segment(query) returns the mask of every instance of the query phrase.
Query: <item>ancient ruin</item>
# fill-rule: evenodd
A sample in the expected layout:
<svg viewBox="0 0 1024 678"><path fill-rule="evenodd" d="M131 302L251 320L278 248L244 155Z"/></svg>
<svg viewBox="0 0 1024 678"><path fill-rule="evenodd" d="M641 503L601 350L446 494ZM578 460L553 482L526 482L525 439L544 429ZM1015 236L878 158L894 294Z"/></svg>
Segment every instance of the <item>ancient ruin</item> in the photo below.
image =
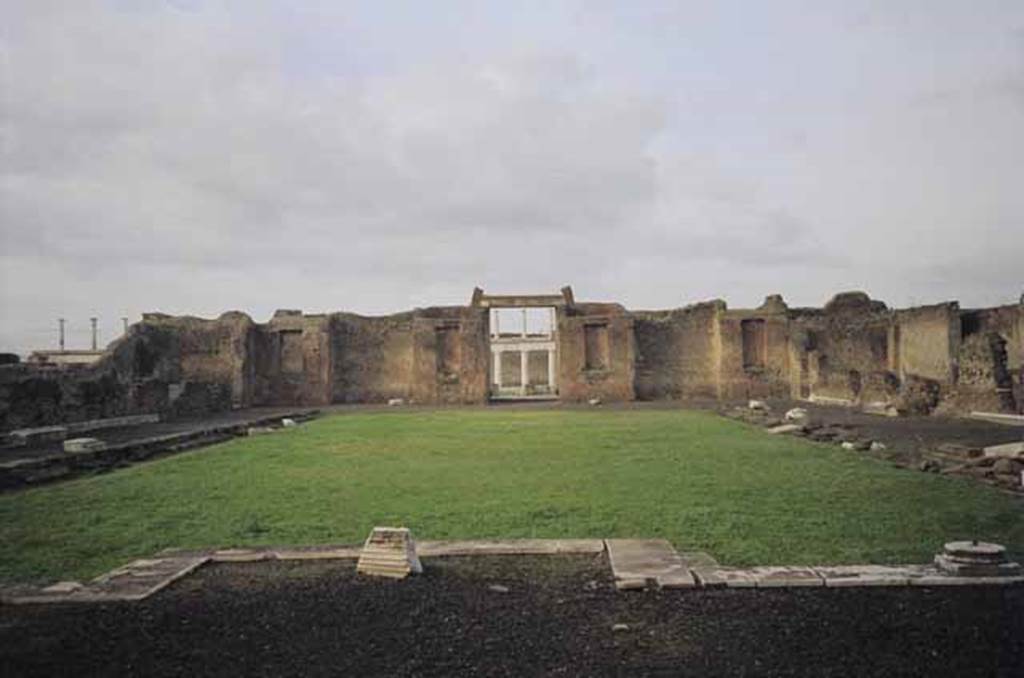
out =
<svg viewBox="0 0 1024 678"><path fill-rule="evenodd" d="M961 309L957 301L897 310L860 292L839 293L822 308L790 308L779 295L770 295L758 309L729 309L721 299L664 311L631 311L616 303L579 303L568 286L558 294L497 296L476 288L468 305L424 308L382 317L366 317L347 313L305 314L297 310L278 310L267 323L256 323L245 313L229 312L213 320L148 313L92 365L10 364L0 365L0 429L7 430L87 419L156 413L168 418L253 406L314 406L341 403L477 404L499 399L555 399L572 402L650 400L782 398L858 406L893 413L960 413L977 410L1015 414L1024 410L1024 303L981 309Z"/></svg>

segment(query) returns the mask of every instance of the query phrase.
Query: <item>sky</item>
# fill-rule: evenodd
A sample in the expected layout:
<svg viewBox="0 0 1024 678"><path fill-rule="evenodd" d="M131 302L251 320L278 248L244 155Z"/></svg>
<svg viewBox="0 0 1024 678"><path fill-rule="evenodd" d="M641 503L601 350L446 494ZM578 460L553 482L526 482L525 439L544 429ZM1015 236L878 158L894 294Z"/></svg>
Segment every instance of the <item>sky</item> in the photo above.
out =
<svg viewBox="0 0 1024 678"><path fill-rule="evenodd" d="M896 307L957 299L966 307L1014 303L1024 291L1024 7L1020 0L734 1L299 2L167 0L0 0L0 352L57 347L57 317L68 319L68 348L88 348L90 317L98 317L102 345L148 311L213 317L236 308L263 322L278 308L382 314L431 305L467 304L475 285L491 293L553 293L570 283L578 300L616 301L635 309L670 308L721 297L732 307L758 306L767 294L781 293L791 305L822 306L835 292L860 289Z"/></svg>

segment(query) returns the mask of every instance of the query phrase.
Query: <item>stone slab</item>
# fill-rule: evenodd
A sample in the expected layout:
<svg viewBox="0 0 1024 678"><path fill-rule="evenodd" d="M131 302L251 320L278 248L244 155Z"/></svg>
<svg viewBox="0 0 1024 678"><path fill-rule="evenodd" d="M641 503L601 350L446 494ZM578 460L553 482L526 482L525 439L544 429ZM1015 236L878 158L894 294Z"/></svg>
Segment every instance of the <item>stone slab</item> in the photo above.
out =
<svg viewBox="0 0 1024 678"><path fill-rule="evenodd" d="M605 540L595 539L508 539L506 540L439 540L417 542L417 551L420 556L427 557L486 555L541 555L596 554L603 552L605 548Z"/></svg>
<svg viewBox="0 0 1024 678"><path fill-rule="evenodd" d="M984 455L987 457L1024 458L1024 441L984 447Z"/></svg>
<svg viewBox="0 0 1024 678"><path fill-rule="evenodd" d="M952 576L939 574L932 574L910 579L911 586L961 586L984 585L1007 585L1024 583L1024 576L996 577L977 576L967 577Z"/></svg>
<svg viewBox="0 0 1024 678"><path fill-rule="evenodd" d="M89 431L113 428L123 428L155 423L160 423L160 416L157 412L152 414L130 415L125 416L65 423L64 425L69 433L79 433Z"/></svg>
<svg viewBox="0 0 1024 678"><path fill-rule="evenodd" d="M276 557L273 551L265 549L222 549L213 551L210 555L210 559L214 562L257 562L267 560L272 560Z"/></svg>
<svg viewBox="0 0 1024 678"><path fill-rule="evenodd" d="M756 588L756 580L750 572L736 568L712 566L710 567L695 567L693 572L701 586L708 588Z"/></svg>
<svg viewBox="0 0 1024 678"><path fill-rule="evenodd" d="M74 586L75 582L63 582L38 590L24 588L3 596L3 603L10 604L89 603L106 602L133 601L145 599L192 572L209 560L205 557L170 556L161 558L137 560L98 577L87 584Z"/></svg>
<svg viewBox="0 0 1024 678"><path fill-rule="evenodd" d="M339 546L329 547L289 548L275 549L271 552L277 560L313 560L336 559L357 559L360 554L360 547L354 546Z"/></svg>
<svg viewBox="0 0 1024 678"><path fill-rule="evenodd" d="M969 414L971 418L1014 426L1024 426L1024 415L974 411Z"/></svg>
<svg viewBox="0 0 1024 678"><path fill-rule="evenodd" d="M825 586L829 588L891 586L906 586L910 584L910 578L921 575L909 567L869 565L844 565L840 566L818 566L813 569L823 578Z"/></svg>
<svg viewBox="0 0 1024 678"><path fill-rule="evenodd" d="M658 586L665 588L691 588L697 585L694 577L672 545L665 539L610 539L605 542L614 577L618 580L654 580Z"/></svg>
<svg viewBox="0 0 1024 678"><path fill-rule="evenodd" d="M765 566L750 568L746 570L754 579L758 588L801 587L809 587L824 586L824 580L813 568L800 566Z"/></svg>
<svg viewBox="0 0 1024 678"><path fill-rule="evenodd" d="M679 554L685 566L690 569L698 567L716 567L720 564L714 557L707 553L702 551L684 551Z"/></svg>
<svg viewBox="0 0 1024 678"><path fill-rule="evenodd" d="M68 431L65 426L46 426L42 427L28 428L12 430L7 435L9 442L16 446L23 446L31 444L46 442L59 442L64 440L67 436Z"/></svg>
<svg viewBox="0 0 1024 678"><path fill-rule="evenodd" d="M79 438L67 439L63 441L63 450L67 453L79 453L106 450L107 445L103 441L96 438L87 437Z"/></svg>
<svg viewBox="0 0 1024 678"><path fill-rule="evenodd" d="M804 426L797 424L784 424L767 429L769 434L787 434L796 432L802 430Z"/></svg>

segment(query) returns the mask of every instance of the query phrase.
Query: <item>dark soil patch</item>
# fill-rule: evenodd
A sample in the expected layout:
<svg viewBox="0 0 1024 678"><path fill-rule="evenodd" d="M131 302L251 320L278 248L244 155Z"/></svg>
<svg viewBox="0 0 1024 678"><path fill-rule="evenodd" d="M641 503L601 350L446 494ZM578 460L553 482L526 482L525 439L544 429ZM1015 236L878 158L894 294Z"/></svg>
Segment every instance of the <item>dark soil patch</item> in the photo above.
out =
<svg viewBox="0 0 1024 678"><path fill-rule="evenodd" d="M265 563L212 566L142 603L94 606L37 606L0 609L0 672L4 675L269 675L605 675L1024 676L1024 587L978 587L865 589L707 590L618 593L614 589L604 556L596 557L515 557L427 559L426 575L397 583L355 576L353 561L310 563ZM629 630L612 630L615 624L626 624Z"/></svg>

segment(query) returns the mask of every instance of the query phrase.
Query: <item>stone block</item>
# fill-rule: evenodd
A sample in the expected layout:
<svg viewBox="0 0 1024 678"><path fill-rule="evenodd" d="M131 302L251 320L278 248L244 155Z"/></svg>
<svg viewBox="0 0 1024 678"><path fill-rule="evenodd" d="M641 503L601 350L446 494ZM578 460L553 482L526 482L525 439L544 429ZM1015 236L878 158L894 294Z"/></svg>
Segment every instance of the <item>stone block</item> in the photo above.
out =
<svg viewBox="0 0 1024 678"><path fill-rule="evenodd" d="M606 543L614 577L618 581L631 581L636 580L653 581L659 586L665 588L690 588L696 586L696 581L682 559L669 542L662 539L608 539Z"/></svg>
<svg viewBox="0 0 1024 678"><path fill-rule="evenodd" d="M824 586L824 580L812 568L796 566L766 566L750 568L747 570L755 580L758 588L801 587L811 587Z"/></svg>
<svg viewBox="0 0 1024 678"><path fill-rule="evenodd" d="M76 581L62 581L41 589L42 593L49 594L69 594L82 589L84 585Z"/></svg>
<svg viewBox="0 0 1024 678"><path fill-rule="evenodd" d="M913 576L917 576L911 568L896 566L861 565L846 565L842 566L821 566L813 568L823 579L826 587L831 588L854 587L900 586L907 586Z"/></svg>
<svg viewBox="0 0 1024 678"><path fill-rule="evenodd" d="M81 438L68 439L63 442L63 448L65 453L82 453L105 450L107 446L102 440L85 437Z"/></svg>
<svg viewBox="0 0 1024 678"><path fill-rule="evenodd" d="M984 447L984 455L987 457L1024 458L1024 441Z"/></svg>
<svg viewBox="0 0 1024 678"><path fill-rule="evenodd" d="M13 430L8 433L8 439L13 446L23 446L63 441L67 436L67 428L63 426L47 426L45 427L28 428Z"/></svg>
<svg viewBox="0 0 1024 678"><path fill-rule="evenodd" d="M791 434L796 432L802 430L802 426L798 424L784 424L767 429L769 434Z"/></svg>
<svg viewBox="0 0 1024 678"><path fill-rule="evenodd" d="M809 416L807 410L803 408L792 408L785 413L784 417L786 421L801 423L807 420Z"/></svg>
<svg viewBox="0 0 1024 678"><path fill-rule="evenodd" d="M755 588L757 584L755 578L749 571L725 567L695 567L693 572L701 586L709 588Z"/></svg>
<svg viewBox="0 0 1024 678"><path fill-rule="evenodd" d="M422 573L423 569L417 554L414 540L408 528L375 527L366 541L360 554L357 566L357 573L373 576L401 579L413 574Z"/></svg>

